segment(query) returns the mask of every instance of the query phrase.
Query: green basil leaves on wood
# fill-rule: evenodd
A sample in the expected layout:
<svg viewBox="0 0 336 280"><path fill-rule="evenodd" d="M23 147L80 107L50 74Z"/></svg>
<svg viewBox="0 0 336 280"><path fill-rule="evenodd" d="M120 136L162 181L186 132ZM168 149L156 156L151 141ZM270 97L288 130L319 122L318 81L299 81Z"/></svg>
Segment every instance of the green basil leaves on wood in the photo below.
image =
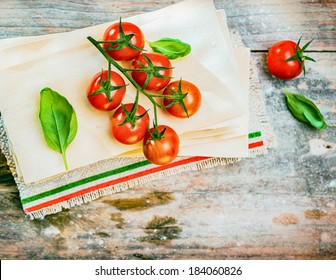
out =
<svg viewBox="0 0 336 280"><path fill-rule="evenodd" d="M66 158L66 150L69 145L74 139L77 133L78 126L76 114L72 106L65 97L56 92L49 88L43 88L40 93L40 106L39 117L45 139L48 146L52 149L62 154L64 165L67 170L68 166Z"/></svg>
<svg viewBox="0 0 336 280"><path fill-rule="evenodd" d="M327 128L327 125L322 114L315 104L310 100L303 96L299 94L290 93L285 89L287 105L293 116L298 120L304 123L306 123L318 129L323 129Z"/></svg>
<svg viewBox="0 0 336 280"><path fill-rule="evenodd" d="M175 59L181 57L183 57L189 54L191 50L191 46L188 44L178 39L170 38L163 38L153 42L146 41L155 53L156 52L160 53L164 55L169 59Z"/></svg>

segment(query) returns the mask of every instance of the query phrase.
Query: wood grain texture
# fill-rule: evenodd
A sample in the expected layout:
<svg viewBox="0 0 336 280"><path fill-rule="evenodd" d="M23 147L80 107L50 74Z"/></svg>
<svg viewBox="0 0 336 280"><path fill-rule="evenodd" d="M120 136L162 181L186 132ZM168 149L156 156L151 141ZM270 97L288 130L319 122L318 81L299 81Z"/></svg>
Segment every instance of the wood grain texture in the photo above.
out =
<svg viewBox="0 0 336 280"><path fill-rule="evenodd" d="M336 82L336 42L335 29L336 1L267 1L237 0L232 1L215 1L216 8L225 8L229 26L241 33L244 43L253 49L252 58L256 63L261 89L264 96L269 120L274 128L277 144L267 155L242 161L233 165L173 176L151 182L121 193L32 222L24 217L16 188L8 175L0 175L0 259L184 259L336 259ZM161 8L179 1L51 1L5 1L0 2L0 38L43 34L66 31ZM297 39L301 34L305 40L315 38L310 55L318 61L307 65L307 75L291 81L280 81L270 76L265 69L265 52L272 43L283 38ZM293 119L286 106L283 93L284 86L290 91L303 94L314 101L321 109L329 126L327 130L317 131Z"/></svg>
<svg viewBox="0 0 336 280"><path fill-rule="evenodd" d="M253 50L267 50L274 42L285 39L297 41L300 36L307 40L314 38L316 40L310 49L313 50L330 50L335 51L336 47L336 1L325 1L305 0L301 1L281 0L258 1L248 0L239 0L237 1L217 1L216 3L218 8L224 8L228 14L230 28L237 28L243 36L244 43Z"/></svg>
<svg viewBox="0 0 336 280"><path fill-rule="evenodd" d="M215 0L216 8L225 8L229 21L229 27L238 29L243 36L244 43L253 50L266 50L276 41L286 38L296 40L302 35L305 40L316 39L310 50L336 50L336 1L324 0L320 1L308 0L273 0L265 1L243 0L227 1ZM111 1L107 0L97 1L86 0L82 1L62 1L58 0L50 2L42 1L10 1L6 0L1 2L0 13L0 38L45 34L53 32L62 32L110 21L158 9L180 1L150 1L146 0L120 1Z"/></svg>

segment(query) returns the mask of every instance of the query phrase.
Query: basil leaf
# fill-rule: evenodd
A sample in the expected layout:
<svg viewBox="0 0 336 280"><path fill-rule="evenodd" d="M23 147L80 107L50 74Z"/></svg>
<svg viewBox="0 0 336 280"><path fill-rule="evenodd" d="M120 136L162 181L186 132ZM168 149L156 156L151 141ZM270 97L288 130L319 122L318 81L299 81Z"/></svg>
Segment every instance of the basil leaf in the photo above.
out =
<svg viewBox="0 0 336 280"><path fill-rule="evenodd" d="M298 94L290 93L285 89L287 105L293 116L300 121L308 124L318 129L323 129L327 128L327 124L325 123L324 118L320 111L317 107L313 102L302 95Z"/></svg>
<svg viewBox="0 0 336 280"><path fill-rule="evenodd" d="M189 54L191 50L191 46L188 44L178 39L170 38L163 38L153 42L146 41L155 53L156 52L160 53L164 55L169 59L175 59L181 57L183 57Z"/></svg>
<svg viewBox="0 0 336 280"><path fill-rule="evenodd" d="M48 146L52 149L62 154L64 164L66 169L68 169L68 166L66 158L66 150L69 145L74 139L77 133L78 126L76 114L72 106L65 97L56 92L49 88L43 88L40 93L40 106L39 117L45 139Z"/></svg>

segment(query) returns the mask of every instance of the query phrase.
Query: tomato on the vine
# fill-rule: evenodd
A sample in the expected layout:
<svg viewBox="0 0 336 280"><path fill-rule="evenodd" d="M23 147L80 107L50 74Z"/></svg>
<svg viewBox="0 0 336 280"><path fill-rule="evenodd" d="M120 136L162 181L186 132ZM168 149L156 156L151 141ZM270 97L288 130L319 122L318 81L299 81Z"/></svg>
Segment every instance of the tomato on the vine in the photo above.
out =
<svg viewBox="0 0 336 280"><path fill-rule="evenodd" d="M176 117L181 118L185 118L189 117L193 115L197 112L201 105L202 96L197 86L192 83L185 80L181 80L177 81L172 81L164 90L162 94L168 96L163 99L163 103L165 108L167 112Z"/></svg>
<svg viewBox="0 0 336 280"><path fill-rule="evenodd" d="M129 103L119 107L114 113L110 123L111 131L115 139L120 142L124 144L135 144L143 139L148 129L149 125L149 117L147 112L142 106L138 104L132 116L134 103Z"/></svg>
<svg viewBox="0 0 336 280"><path fill-rule="evenodd" d="M169 59L165 56L161 54L157 53L148 53L144 54L140 54L132 63L132 68L133 70L131 74L133 79L135 80L138 85L147 90L154 91L158 91L164 88L170 81L172 74L172 65Z"/></svg>
<svg viewBox="0 0 336 280"><path fill-rule="evenodd" d="M103 37L104 45L103 45L105 50L112 59L119 61L128 61L133 59L139 55L143 49L145 42L144 34L138 26L132 23L128 22L121 22L113 24L106 29ZM112 42L107 44L107 41Z"/></svg>
<svg viewBox="0 0 336 280"><path fill-rule="evenodd" d="M158 132L155 128L151 128L146 134L143 140L143 152L146 158L151 162L158 165L162 165L167 164L173 161L176 157L178 155L180 143L179 138L177 134L173 129L168 126L164 125L159 125L157 128ZM154 136L157 132L161 135L158 138Z"/></svg>
<svg viewBox="0 0 336 280"><path fill-rule="evenodd" d="M87 89L87 97L89 101L92 106L99 110L105 111L109 111L114 109L119 106L125 95L126 91L126 86L123 78L116 72L110 70L110 77L107 72L109 71L105 70L96 74L91 80Z"/></svg>
<svg viewBox="0 0 336 280"><path fill-rule="evenodd" d="M292 79L300 75L303 70L305 75L305 60L314 61L316 60L304 55L303 53L307 48L312 41L310 41L301 48L299 48L301 37L297 43L287 40L280 41L274 44L269 50L267 54L266 61L269 72L276 77L280 79L287 80Z"/></svg>

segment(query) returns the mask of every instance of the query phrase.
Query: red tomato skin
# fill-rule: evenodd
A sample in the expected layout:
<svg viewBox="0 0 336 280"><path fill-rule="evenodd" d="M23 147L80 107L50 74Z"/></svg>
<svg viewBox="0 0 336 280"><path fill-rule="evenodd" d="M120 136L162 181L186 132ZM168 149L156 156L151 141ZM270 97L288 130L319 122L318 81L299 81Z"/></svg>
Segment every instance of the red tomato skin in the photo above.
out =
<svg viewBox="0 0 336 280"><path fill-rule="evenodd" d="M148 130L149 124L149 118L148 113L140 119L136 121L134 128L132 128L132 125L128 122L122 125L119 125L125 120L126 116L124 112L122 107L120 106L114 113L111 119L110 126L112 134L117 141L124 144L129 145L134 144L142 140ZM145 108L138 104L137 112L136 115L139 116L146 112ZM129 103L124 105L127 111L130 112L132 108L133 104Z"/></svg>
<svg viewBox="0 0 336 280"><path fill-rule="evenodd" d="M171 78L162 78L153 76L145 88L146 90L155 91L160 91L170 82ZM172 68L172 65L169 59L163 55L158 53L146 53L145 55L151 60L154 66L160 66ZM132 77L137 83L140 87L143 87L148 73L142 72L132 72L131 75ZM132 63L132 69L141 69L140 65L137 61L141 63L146 66L148 66L148 62L141 53ZM158 72L162 75L170 77L172 76L172 69L167 70L161 70Z"/></svg>
<svg viewBox="0 0 336 280"><path fill-rule="evenodd" d="M296 43L292 41L288 40L284 40L276 43L269 49L266 59L267 66L271 74L280 79L287 80L292 79L300 75L303 69L301 65L298 60L288 61L286 62L285 60L295 55L295 51Z"/></svg>
<svg viewBox="0 0 336 280"><path fill-rule="evenodd" d="M139 27L132 23L128 22L122 22L122 28L125 34L125 35L134 34L130 41L133 45L143 50L145 44L145 40L144 35L142 31ZM126 46L119 50L107 50L107 47L111 44L104 44L103 46L105 50L109 55L112 58L117 61L129 61L133 59L138 56L141 52L140 50L136 50ZM119 22L113 24L106 29L103 38L104 41L114 41L120 38L119 26Z"/></svg>
<svg viewBox="0 0 336 280"><path fill-rule="evenodd" d="M179 152L180 143L179 138L177 134L173 129L168 126L163 125L159 125L158 128L161 133L166 126L166 130L161 140L153 140L148 132L146 134L143 140L143 152L145 156L148 160L154 164L159 165L163 165L167 164L171 162L175 159ZM154 133L154 128L151 128L150 131Z"/></svg>
<svg viewBox="0 0 336 280"><path fill-rule="evenodd" d="M181 80L181 92L184 94L188 93L183 101L188 112L188 116L183 108L181 104L177 103L167 108L165 108L167 112L176 117L181 118L186 118L190 117L196 113L199 109L201 105L202 100L202 96L200 91L197 86L192 83L185 80ZM163 95L171 96L172 94L169 89L175 92L179 91L178 90L180 81L174 81L169 84L163 91ZM168 106L173 100L169 98L164 98L163 101L164 106Z"/></svg>
<svg viewBox="0 0 336 280"><path fill-rule="evenodd" d="M106 81L108 76L108 71L104 69L103 73L101 72L96 73L91 80L87 89L87 96L88 100L92 106L99 110L104 111L109 111L114 109L119 106L124 97L126 93L126 87L115 90L111 92L112 101L110 102L107 97L105 93L101 93L93 96L88 96L97 90L101 87L100 80L101 75L104 82ZM118 86L125 85L124 79L117 73L111 70L111 80L110 84L114 86Z"/></svg>

